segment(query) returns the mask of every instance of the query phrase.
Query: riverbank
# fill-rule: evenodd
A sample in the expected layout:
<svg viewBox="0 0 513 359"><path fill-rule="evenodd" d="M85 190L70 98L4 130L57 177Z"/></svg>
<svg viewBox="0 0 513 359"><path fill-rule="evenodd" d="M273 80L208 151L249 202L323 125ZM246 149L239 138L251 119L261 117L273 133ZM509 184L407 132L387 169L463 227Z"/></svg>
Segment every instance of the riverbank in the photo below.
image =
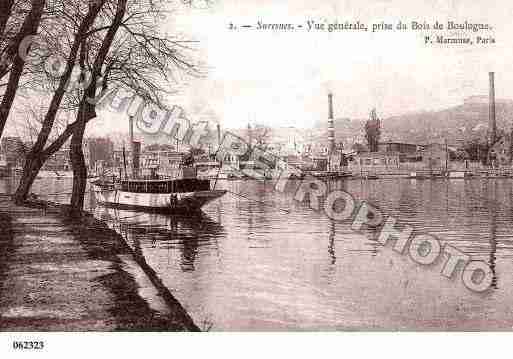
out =
<svg viewBox="0 0 513 359"><path fill-rule="evenodd" d="M116 330L137 331L195 331L199 330L185 310L176 300L142 258L131 250L120 236L88 213L79 220L67 219L66 207L42 203L34 203L29 207L16 206L5 196L0 198L0 331L112 331Z"/></svg>

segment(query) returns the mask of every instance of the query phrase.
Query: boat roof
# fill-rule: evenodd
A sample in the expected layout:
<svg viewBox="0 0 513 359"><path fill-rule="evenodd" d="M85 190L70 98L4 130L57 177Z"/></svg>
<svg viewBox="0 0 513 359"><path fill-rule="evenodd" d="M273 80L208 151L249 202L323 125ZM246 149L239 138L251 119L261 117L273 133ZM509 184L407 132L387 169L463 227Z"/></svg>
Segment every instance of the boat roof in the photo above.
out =
<svg viewBox="0 0 513 359"><path fill-rule="evenodd" d="M173 181L182 180L200 180L197 178L171 178L167 179L122 179L121 182L134 182L153 183L160 183Z"/></svg>
<svg viewBox="0 0 513 359"><path fill-rule="evenodd" d="M122 182L166 182L180 179L178 178L174 178L176 179L124 179L120 181Z"/></svg>

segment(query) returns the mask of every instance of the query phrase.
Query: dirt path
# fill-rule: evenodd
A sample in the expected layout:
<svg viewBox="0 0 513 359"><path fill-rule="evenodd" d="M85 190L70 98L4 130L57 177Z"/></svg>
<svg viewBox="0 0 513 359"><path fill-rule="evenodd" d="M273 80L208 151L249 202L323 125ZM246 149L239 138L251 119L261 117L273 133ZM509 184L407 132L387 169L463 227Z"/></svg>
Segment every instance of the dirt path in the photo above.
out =
<svg viewBox="0 0 513 359"><path fill-rule="evenodd" d="M79 222L68 220L61 214L51 211L15 206L5 200L0 200L0 331L110 331L114 330L157 331L198 330L186 312L167 290L158 284L158 279L151 277L155 274L139 262L119 236L94 218L88 217Z"/></svg>

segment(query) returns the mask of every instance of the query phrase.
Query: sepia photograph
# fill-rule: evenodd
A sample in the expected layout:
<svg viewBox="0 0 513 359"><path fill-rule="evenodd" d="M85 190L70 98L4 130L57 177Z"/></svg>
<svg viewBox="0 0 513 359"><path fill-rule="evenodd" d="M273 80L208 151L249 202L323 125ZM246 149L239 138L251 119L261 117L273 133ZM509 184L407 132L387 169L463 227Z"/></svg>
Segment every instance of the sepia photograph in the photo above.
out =
<svg viewBox="0 0 513 359"><path fill-rule="evenodd" d="M474 343L475 332L510 332L513 328L513 6L509 1L421 0L287 0L0 0L0 339L0 352L49 354L60 347L63 355L76 355L60 345L82 341L73 351L120 355L115 347L122 344L127 356L160 352L155 343L181 341L184 356L195 346L207 356L212 349L256 347L255 358L267 346L298 347L287 355L308 357L325 353L298 349L305 345L324 347L337 340L364 340L392 333L400 339L423 333L419 345L432 336L458 334Z"/></svg>

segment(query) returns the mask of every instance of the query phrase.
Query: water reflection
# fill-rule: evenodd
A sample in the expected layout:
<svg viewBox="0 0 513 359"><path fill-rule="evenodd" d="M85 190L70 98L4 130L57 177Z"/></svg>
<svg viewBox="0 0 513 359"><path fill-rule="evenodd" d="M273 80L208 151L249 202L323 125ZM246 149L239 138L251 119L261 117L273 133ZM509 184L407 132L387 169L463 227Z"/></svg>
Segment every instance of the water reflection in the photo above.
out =
<svg viewBox="0 0 513 359"><path fill-rule="evenodd" d="M224 234L222 226L203 213L185 216L175 215L169 215L123 210L98 206L95 210L95 216L104 221L113 229L123 236L137 253L144 255L143 247L168 251L177 249L180 253L180 264L183 271L195 271L194 263L198 254L198 248L207 246L214 250L218 247L218 238ZM169 255L167 259L169 264L171 256Z"/></svg>
<svg viewBox="0 0 513 359"><path fill-rule="evenodd" d="M488 203L489 216L490 224L490 236L489 234L490 252L489 259L488 263L492 271L493 276L492 279L492 288L497 289L497 281L498 283L496 268L497 237L497 218L498 214L497 212L499 205L495 199L497 195L497 189L498 183L494 182L492 183L493 193L492 198L494 199Z"/></svg>
<svg viewBox="0 0 513 359"><path fill-rule="evenodd" d="M328 251L330 258L330 264L332 265L336 264L336 260L335 245L335 237L336 235L335 230L336 226L335 225L335 221L330 221L329 242Z"/></svg>

